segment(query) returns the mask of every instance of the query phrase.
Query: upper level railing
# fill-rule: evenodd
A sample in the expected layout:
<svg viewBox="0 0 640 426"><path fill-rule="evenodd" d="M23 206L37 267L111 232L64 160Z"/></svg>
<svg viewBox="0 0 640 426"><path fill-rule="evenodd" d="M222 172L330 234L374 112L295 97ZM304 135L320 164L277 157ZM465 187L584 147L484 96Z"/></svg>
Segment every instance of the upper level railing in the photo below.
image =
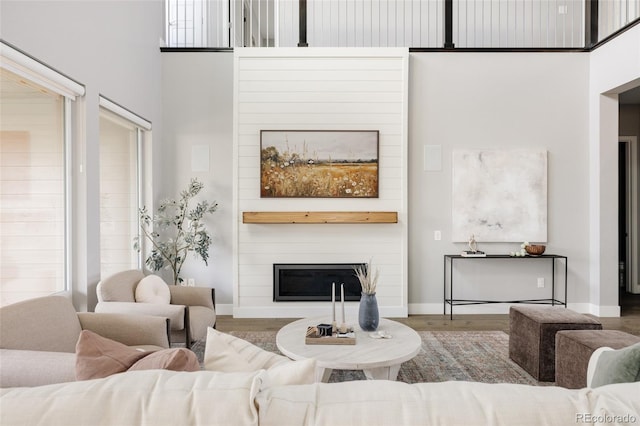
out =
<svg viewBox="0 0 640 426"><path fill-rule="evenodd" d="M305 44L316 47L507 48L580 48L589 47L640 18L640 0L166 0L166 47L187 48L226 48L240 46L271 47L291 47Z"/></svg>

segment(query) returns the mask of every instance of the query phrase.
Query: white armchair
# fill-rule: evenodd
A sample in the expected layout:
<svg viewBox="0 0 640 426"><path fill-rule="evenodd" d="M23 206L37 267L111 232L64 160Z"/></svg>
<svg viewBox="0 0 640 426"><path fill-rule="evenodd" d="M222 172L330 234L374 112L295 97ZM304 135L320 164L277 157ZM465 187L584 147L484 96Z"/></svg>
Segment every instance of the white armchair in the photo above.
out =
<svg viewBox="0 0 640 426"><path fill-rule="evenodd" d="M136 290L139 283L145 276L141 270L127 270L110 276L98 283L97 290L98 303L95 308L95 312L106 313L121 313L156 316L170 318L171 343L184 342L187 348L191 347L192 342L206 338L207 327L215 327L216 320L215 303L215 289L199 287L167 286L170 296L169 303L147 303L136 301Z"/></svg>

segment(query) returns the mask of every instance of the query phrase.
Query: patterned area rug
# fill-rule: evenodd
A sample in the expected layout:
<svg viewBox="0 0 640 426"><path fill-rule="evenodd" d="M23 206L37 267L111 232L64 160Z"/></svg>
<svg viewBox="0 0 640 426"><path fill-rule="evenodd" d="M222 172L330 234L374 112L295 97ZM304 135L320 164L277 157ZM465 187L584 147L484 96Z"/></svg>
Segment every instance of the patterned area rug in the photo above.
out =
<svg viewBox="0 0 640 426"><path fill-rule="evenodd" d="M508 357L508 335L501 331L442 331L426 332L418 332L422 340L422 348L415 358L402 364L398 376L398 381L409 383L449 381L450 380L492 383L516 383L534 385L552 385L552 383L539 383ZM266 350L279 353L275 343L276 332L269 331L259 332L229 332L234 336L244 339ZM329 382L337 382L366 379L361 371L343 370L333 370ZM202 362L206 342L200 341L194 344L192 348Z"/></svg>

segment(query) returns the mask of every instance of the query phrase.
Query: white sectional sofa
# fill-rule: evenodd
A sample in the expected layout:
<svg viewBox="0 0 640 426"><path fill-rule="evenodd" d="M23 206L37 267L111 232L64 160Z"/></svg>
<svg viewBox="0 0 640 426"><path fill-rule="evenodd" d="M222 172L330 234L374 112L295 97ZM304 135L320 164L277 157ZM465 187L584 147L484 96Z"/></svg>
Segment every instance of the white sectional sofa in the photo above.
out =
<svg viewBox="0 0 640 426"><path fill-rule="evenodd" d="M180 372L150 370L127 372L100 379L27 388L0 389L0 423L10 425L202 425L325 425L330 426L351 425L523 425L628 424L640 424L640 383L628 383L573 390L557 387L541 387L512 384L490 384L466 382L450 382L409 384L381 380L299 385L273 385L269 371L226 373L208 371Z"/></svg>

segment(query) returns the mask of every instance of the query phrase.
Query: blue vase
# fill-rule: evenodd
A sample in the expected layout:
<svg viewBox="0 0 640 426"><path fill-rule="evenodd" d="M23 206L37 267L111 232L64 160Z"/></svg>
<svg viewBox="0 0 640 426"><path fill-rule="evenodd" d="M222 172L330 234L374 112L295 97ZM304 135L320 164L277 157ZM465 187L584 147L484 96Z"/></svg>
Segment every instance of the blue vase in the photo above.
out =
<svg viewBox="0 0 640 426"><path fill-rule="evenodd" d="M371 294L362 293L359 308L359 326L364 331L373 331L377 330L379 323L379 314L377 301L375 293Z"/></svg>

